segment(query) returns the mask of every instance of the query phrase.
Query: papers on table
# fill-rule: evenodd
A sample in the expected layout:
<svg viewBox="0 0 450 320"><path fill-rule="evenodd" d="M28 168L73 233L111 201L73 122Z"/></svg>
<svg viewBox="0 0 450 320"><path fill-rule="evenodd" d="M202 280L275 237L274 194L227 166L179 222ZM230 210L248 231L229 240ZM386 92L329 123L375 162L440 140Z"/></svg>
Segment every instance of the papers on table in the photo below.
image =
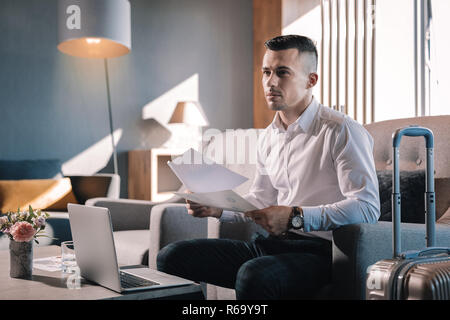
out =
<svg viewBox="0 0 450 320"><path fill-rule="evenodd" d="M61 265L62 261L60 256L51 256L53 257L49 257L34 259L33 262L33 268L35 268L41 270L53 272L57 271L61 271Z"/></svg>
<svg viewBox="0 0 450 320"><path fill-rule="evenodd" d="M170 162L168 164L175 174L191 193L175 193L175 194L188 200L193 201L206 206L216 207L226 210L242 212L258 209L250 203L232 190L249 179L232 171L214 162L193 149L189 149L184 154Z"/></svg>

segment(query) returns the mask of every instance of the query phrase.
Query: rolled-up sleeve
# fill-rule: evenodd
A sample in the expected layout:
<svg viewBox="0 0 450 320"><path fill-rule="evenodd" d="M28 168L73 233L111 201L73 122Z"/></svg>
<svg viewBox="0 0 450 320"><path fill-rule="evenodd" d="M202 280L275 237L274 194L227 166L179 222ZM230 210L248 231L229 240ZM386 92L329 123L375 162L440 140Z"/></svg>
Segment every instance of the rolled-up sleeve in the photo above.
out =
<svg viewBox="0 0 450 320"><path fill-rule="evenodd" d="M342 225L360 223L375 223L378 219L380 215L380 208L378 182L373 157L373 139L367 131L361 126L351 120L346 119L343 123L342 127L334 141L331 150L335 170L336 170L340 190L346 199L330 204L315 206L302 206L304 217L304 232L317 231L323 231L332 230Z"/></svg>

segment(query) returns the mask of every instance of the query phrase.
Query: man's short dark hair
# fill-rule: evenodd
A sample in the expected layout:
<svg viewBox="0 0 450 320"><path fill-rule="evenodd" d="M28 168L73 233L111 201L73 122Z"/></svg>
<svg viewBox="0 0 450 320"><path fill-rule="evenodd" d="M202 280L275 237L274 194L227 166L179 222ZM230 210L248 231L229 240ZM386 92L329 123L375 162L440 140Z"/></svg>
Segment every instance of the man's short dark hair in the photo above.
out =
<svg viewBox="0 0 450 320"><path fill-rule="evenodd" d="M264 44L266 48L275 51L290 49L295 48L301 53L309 53L313 54L314 59L313 66L315 71L317 70L317 66L318 56L317 49L313 41L309 38L304 36L296 35L284 35L282 36L278 36L269 40L267 40Z"/></svg>

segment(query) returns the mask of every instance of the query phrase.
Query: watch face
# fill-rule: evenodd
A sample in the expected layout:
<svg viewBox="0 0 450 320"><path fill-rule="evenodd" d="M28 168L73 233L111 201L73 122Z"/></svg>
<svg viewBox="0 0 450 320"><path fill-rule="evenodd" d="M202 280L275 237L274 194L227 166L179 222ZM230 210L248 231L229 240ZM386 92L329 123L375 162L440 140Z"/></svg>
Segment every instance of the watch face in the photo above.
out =
<svg viewBox="0 0 450 320"><path fill-rule="evenodd" d="M292 224L294 228L300 228L302 224L302 220L301 216L294 216L292 219Z"/></svg>

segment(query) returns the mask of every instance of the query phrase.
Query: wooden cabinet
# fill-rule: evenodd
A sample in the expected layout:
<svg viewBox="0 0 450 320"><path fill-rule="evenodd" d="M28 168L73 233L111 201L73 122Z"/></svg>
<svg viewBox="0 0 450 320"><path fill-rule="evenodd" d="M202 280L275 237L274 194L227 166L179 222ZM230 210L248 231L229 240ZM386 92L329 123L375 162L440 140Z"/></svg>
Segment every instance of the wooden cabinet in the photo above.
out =
<svg viewBox="0 0 450 320"><path fill-rule="evenodd" d="M155 148L148 150L133 150L128 152L128 199L134 199L156 201L163 201L172 197L174 191L178 190L182 184L166 163L181 154L186 150L177 149Z"/></svg>

